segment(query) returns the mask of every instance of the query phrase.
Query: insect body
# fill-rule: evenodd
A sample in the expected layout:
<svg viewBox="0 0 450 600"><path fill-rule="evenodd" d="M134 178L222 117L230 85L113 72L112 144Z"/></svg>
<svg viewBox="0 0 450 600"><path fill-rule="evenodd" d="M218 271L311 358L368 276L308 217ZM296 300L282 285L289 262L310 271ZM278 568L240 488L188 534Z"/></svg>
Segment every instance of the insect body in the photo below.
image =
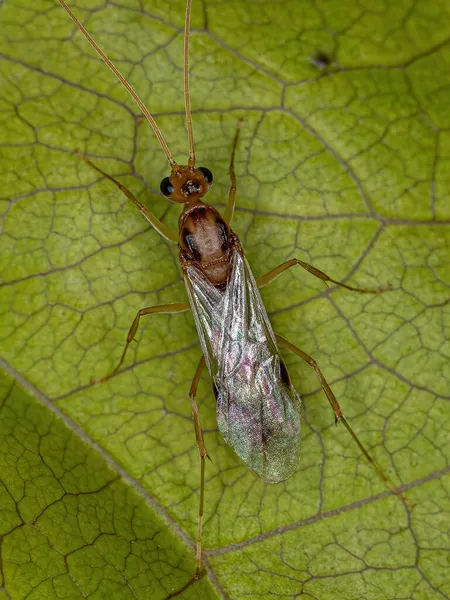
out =
<svg viewBox="0 0 450 600"><path fill-rule="evenodd" d="M225 440L245 463L267 482L279 482L289 477L295 471L298 459L300 439L300 400L292 385L278 349L279 344L294 352L313 368L333 410L336 420L343 423L361 451L389 488L405 503L410 504L393 485L373 460L345 419L339 404L314 359L282 337L273 332L258 289L269 283L288 269L297 265L326 282L330 281L347 289L364 293L377 293L384 290L367 290L353 287L335 280L316 268L297 259L291 259L255 280L251 272L238 237L231 229L236 193L234 158L239 136L240 123L235 136L230 161L231 186L224 216L202 200L214 179L208 168L196 168L189 95L188 50L191 0L187 0L185 28L185 93L189 151L188 165L183 166L176 163L152 116L135 92L73 14L63 0L59 0L79 29L133 97L152 126L171 167L171 173L161 181L160 190L170 201L184 205L179 221L179 232L172 231L133 196L132 192L83 156L85 161L119 188L163 237L178 244L180 265L185 279L189 303L177 303L144 308L138 312L130 328L122 355L115 369L100 381L106 381L117 373L124 361L128 347L135 336L142 316L160 313L179 313L192 309L203 352L190 389L194 428L201 461L200 503L195 578L199 578L201 563L201 544L204 492L206 451L198 410L195 400L199 380L205 365L209 370L216 399L218 427Z"/></svg>
<svg viewBox="0 0 450 600"><path fill-rule="evenodd" d="M207 366L212 378L217 405L217 420L220 431L226 441L246 464L268 482L279 482L289 477L296 470L300 438L299 399L288 377L286 368L280 357L273 332L256 284L236 235L230 234L225 257L225 286L215 283L190 260L180 253L189 297Z"/></svg>

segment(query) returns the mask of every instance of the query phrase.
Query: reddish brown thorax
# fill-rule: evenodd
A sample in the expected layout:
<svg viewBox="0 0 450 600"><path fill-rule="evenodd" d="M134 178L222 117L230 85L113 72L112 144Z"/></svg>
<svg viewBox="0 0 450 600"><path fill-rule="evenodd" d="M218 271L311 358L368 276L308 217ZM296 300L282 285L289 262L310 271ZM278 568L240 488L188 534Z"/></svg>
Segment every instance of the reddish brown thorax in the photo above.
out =
<svg viewBox="0 0 450 600"><path fill-rule="evenodd" d="M180 258L183 267L190 263L198 267L215 286L220 288L226 285L229 274L229 260L232 241L230 228L218 212L211 206L200 201L187 204L179 218L179 236Z"/></svg>

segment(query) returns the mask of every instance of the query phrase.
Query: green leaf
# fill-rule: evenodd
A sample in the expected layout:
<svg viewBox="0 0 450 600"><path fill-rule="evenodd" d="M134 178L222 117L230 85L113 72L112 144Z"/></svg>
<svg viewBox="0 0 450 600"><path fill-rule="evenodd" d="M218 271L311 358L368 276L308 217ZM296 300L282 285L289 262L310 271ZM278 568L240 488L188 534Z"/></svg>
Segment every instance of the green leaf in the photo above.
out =
<svg viewBox="0 0 450 600"><path fill-rule="evenodd" d="M390 284L393 290L379 295L358 294L324 284L304 271L292 269L262 291L275 329L316 359L356 433L395 484L403 486L415 509L411 512L384 487L343 427L334 427L333 416L312 369L284 353L295 386L304 397L301 462L298 472L284 484L265 485L240 462L217 433L214 399L206 376L201 380L198 401L208 452L204 538L207 575L184 591L180 598L317 598L321 600L438 599L450 596L449 484L450 460L449 360L450 120L450 9L447 1L392 2L202 2L192 6L191 81L197 160L214 172L215 182L208 199L222 210L227 202L231 145L239 118L245 120L236 157L238 204L233 224L257 276L294 256L349 284L374 288ZM199 463L187 391L201 353L191 314L145 318L121 374L103 385L91 385L90 378L105 375L118 361L128 329L139 307L186 300L175 248L157 236L123 195L72 153L79 149L125 185L171 227L176 228L179 210L159 195L159 183L169 170L155 137L124 90L94 54L56 1L7 0L0 8L2 231L0 242L2 382L0 392L0 599L115 598L161 599L188 582L193 572L199 493ZM187 154L183 99L183 0L109 3L78 0L73 8L152 110L177 161L185 162Z"/></svg>
<svg viewBox="0 0 450 600"><path fill-rule="evenodd" d="M86 442L74 423L65 418L65 424L47 398L40 397L42 404L23 390L6 374L0 388L1 423L0 444L1 481L0 498L2 549L2 588L6 598L108 598L162 597L172 589L184 584L191 563L174 531L170 532L158 513L159 509L147 493L135 484L134 489L121 480L117 466ZM195 598L194 590L190 589L186 597ZM197 584L205 588L205 581ZM205 597L213 597L205 590Z"/></svg>

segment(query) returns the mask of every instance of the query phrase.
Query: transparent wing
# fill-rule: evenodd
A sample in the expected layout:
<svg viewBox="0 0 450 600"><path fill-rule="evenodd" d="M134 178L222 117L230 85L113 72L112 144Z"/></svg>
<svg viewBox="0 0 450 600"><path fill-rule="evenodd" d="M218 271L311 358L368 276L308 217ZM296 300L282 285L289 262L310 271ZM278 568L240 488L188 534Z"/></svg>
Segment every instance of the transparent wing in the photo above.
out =
<svg viewBox="0 0 450 600"><path fill-rule="evenodd" d="M300 399L280 369L281 360L272 329L255 281L245 258L236 247L231 256L231 274L226 288L223 292L214 287L196 266L189 266L186 270L186 285L206 363L213 381L217 404L217 419L219 428L225 440L245 462L267 482L278 482L287 478L297 469L300 435Z"/></svg>

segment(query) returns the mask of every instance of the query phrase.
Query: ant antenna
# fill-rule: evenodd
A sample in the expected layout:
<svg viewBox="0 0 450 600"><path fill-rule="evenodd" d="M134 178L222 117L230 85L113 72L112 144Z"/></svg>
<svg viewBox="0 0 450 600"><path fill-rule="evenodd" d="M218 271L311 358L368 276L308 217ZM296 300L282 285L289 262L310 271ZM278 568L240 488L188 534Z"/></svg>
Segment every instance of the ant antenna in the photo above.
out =
<svg viewBox="0 0 450 600"><path fill-rule="evenodd" d="M73 13L64 0L59 0L60 4L69 15L77 27L85 37L89 43L91 45L133 98L152 127L159 142L172 168L176 169L178 166L173 157L162 134L159 129L153 117L137 94L134 90L107 56L101 49ZM190 138L190 146L193 157L193 141L191 147L191 137ZM187 112L189 103L187 99L186 104L186 110ZM192 136L192 124L189 135ZM187 3L190 5L190 0Z"/></svg>
<svg viewBox="0 0 450 600"><path fill-rule="evenodd" d="M189 74L189 42L190 28L191 6L192 0L187 0L185 21L184 44L184 84L185 106L187 128L188 132L189 148L189 154L188 165L192 167L195 165L195 155L193 134L192 125L192 117L190 105Z"/></svg>

